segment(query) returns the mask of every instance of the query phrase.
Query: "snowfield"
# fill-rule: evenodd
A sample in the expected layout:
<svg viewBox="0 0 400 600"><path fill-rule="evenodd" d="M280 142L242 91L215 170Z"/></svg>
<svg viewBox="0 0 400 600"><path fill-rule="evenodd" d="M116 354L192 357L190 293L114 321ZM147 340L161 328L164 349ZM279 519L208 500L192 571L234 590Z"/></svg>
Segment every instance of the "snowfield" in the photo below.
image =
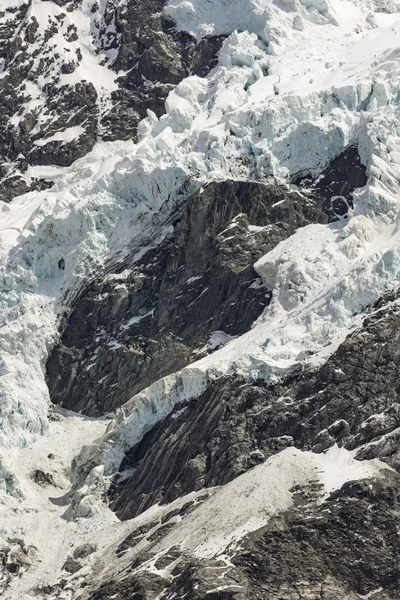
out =
<svg viewBox="0 0 400 600"><path fill-rule="evenodd" d="M139 127L141 142L98 143L92 152L66 169L35 167L30 174L56 178L53 189L30 193L0 207L0 424L0 498L4 505L0 535L9 538L16 527L35 546L41 545L26 523L33 491L27 486L29 467L39 464L44 451L62 436L62 470L67 468L89 438L93 445L89 451L97 465L75 497L75 516L93 523L87 527L90 534L114 518L102 502L101 493L109 475L116 471L125 452L178 403L199 395L215 377L236 373L250 380L261 378L273 382L298 364L322 362L361 320L363 314L384 292L398 287L400 279L400 11L396 2L387 2L389 13L376 12L372 0L319 0L234 0L169 0L165 10L181 30L200 38L213 34L229 34L220 53L219 64L206 78L188 77L171 92L166 103L166 114L159 119L150 111ZM209 181L231 178L279 182L291 187L291 178L298 173L318 174L338 153L355 143L368 173L368 185L355 194L353 215L332 225L308 225L259 260L255 267L266 286L274 290L272 302L249 332L188 367L153 384L122 407L110 423L86 420L70 415L54 422L48 420L49 396L44 377L44 364L57 335L57 315L69 308L84 284L100 269L160 241L170 227L168 220L175 205ZM282 472L284 481L276 487L272 511L287 508L292 500L284 492L298 480L309 481L311 470L339 465L336 481L325 483L327 492L352 477L371 476L382 468L374 463L361 465L340 451L319 457L288 450L255 469ZM209 500L222 508L214 513L220 528L213 550L202 539L199 553L223 552L226 545L265 523L264 510L267 496L256 496L257 508L239 506L229 522L219 520L227 499L241 483L253 489L259 473L254 470L215 492ZM52 538L51 554L65 543L66 529L60 525L60 513L43 497L36 504L39 519L48 519L46 535ZM188 531L182 526L181 536L193 551L206 504L195 512ZM7 600L28 598L34 581L28 573L6 595ZM97 86L103 76L93 69L89 49L83 65L85 73L74 73L74 77L91 77ZM62 566L53 562L36 576L42 578ZM39 3L38 12L56 9L53 2ZM86 17L76 24L83 37L89 22ZM109 92L114 83L112 71L102 84ZM77 422L82 435L68 435ZM19 463L29 454L29 460L22 471ZM64 134L72 137L80 133L72 128Z"/></svg>
<svg viewBox="0 0 400 600"><path fill-rule="evenodd" d="M45 37L49 23L58 23L62 14L65 18L56 36L52 37L48 45L48 49L56 59L55 64L35 81L27 81L25 95L27 99L24 105L24 110L13 117L12 125L18 125L27 113L35 108L43 109L36 128L39 132L39 125L51 120L51 115L46 114L43 88L52 81L54 74L58 73L63 62L73 60L78 52L82 58L78 66L72 73L63 73L60 78L59 87L69 84L73 85L84 80L93 84L98 94L100 101L101 111L104 112L110 104L110 93L119 88L115 82L118 75L105 66L105 62L112 63L116 56L116 50L99 51L98 35L93 35L96 28L96 24L100 17L99 7L93 11L93 3L89 0L83 0L79 11L65 12L57 3L38 0L33 0L22 25L23 29L33 19L37 24L36 32L39 39ZM71 140L77 138L84 132L84 128L76 126L59 132L55 135L38 141L40 146L55 140ZM0 0L0 10L16 8L24 4L23 0ZM39 45L37 41L32 44L31 53L35 55L31 65L31 70L36 70L40 60ZM76 39L71 40L68 34L72 27L76 29ZM115 32L115 24L113 20L107 27L109 32ZM15 35L20 35L22 31L17 31Z"/></svg>

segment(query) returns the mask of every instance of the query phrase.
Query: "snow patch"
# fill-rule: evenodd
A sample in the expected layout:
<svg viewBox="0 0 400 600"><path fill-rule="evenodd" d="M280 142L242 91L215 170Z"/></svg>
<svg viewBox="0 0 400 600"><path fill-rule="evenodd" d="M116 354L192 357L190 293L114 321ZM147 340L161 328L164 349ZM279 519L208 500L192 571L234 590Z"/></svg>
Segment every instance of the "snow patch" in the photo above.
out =
<svg viewBox="0 0 400 600"><path fill-rule="evenodd" d="M78 126L74 126L76 127L71 127L66 129L62 131L58 131L51 136L43 139L40 139L34 142L36 146L43 146L51 142L57 141L61 141L64 143L70 142L80 137L85 131L84 127Z"/></svg>

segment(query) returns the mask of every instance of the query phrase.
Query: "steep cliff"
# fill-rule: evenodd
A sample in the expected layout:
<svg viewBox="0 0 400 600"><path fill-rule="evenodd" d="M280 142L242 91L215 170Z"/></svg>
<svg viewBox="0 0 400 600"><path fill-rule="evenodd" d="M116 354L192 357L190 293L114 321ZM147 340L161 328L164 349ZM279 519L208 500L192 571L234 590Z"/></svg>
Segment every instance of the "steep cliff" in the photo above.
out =
<svg viewBox="0 0 400 600"><path fill-rule="evenodd" d="M326 600L399 599L400 441L399 381L400 181L400 6L396 0L166 0L56 0L0 0L0 187L0 595L7 600Z"/></svg>

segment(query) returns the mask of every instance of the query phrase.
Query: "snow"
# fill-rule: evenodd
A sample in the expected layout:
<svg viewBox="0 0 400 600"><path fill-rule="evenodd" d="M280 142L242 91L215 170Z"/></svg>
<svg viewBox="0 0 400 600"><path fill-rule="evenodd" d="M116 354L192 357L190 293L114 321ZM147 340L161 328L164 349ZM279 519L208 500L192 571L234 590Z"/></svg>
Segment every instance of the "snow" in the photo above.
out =
<svg viewBox="0 0 400 600"><path fill-rule="evenodd" d="M42 584L56 583L65 573L61 568L67 556L72 554L74 548L91 539L96 532L109 524L117 522L115 515L104 508L100 518L93 518L89 521L73 521L68 519L68 501L66 497L71 485L69 475L71 461L74 455L83 445L91 442L101 435L107 423L105 420L93 420L65 411L55 412L55 419L52 423L51 432L48 436L39 438L35 443L28 447L14 450L10 459L13 470L18 472L19 490L23 497L23 503L17 499L9 497L2 511L2 523L0 529L0 542L7 547L13 538L23 539L26 545L35 547L36 551L30 567L19 577L13 579L11 585L1 597L7 600L16 598L23 600L32 598L32 587ZM32 475L37 468L53 476L55 485L41 487L33 482Z"/></svg>
<svg viewBox="0 0 400 600"><path fill-rule="evenodd" d="M288 448L220 488L215 489L213 495L197 508L195 512L175 527L173 532L165 537L161 544L161 549L177 544L183 549L191 551L197 558L210 558L225 552L240 541L246 535L264 527L272 517L289 509L293 504L293 492L289 491L296 486L305 486L311 483L321 484L320 502L327 498L333 490L339 489L348 481L378 476L381 470L388 467L376 460L360 462L353 459L355 454L334 446L325 454L316 454L309 452L302 452L293 448Z"/></svg>
<svg viewBox="0 0 400 600"><path fill-rule="evenodd" d="M202 348L197 351L198 354L212 350L217 348L226 344L236 337L228 334L223 331L214 331L211 335L208 341Z"/></svg>
<svg viewBox="0 0 400 600"><path fill-rule="evenodd" d="M48 529L34 532L22 507L15 520L25 531L24 536L40 548L40 534L54 540L36 577L48 578L59 569L56 547L65 550L68 536L85 530L83 515L89 532L113 519L100 500L110 474L117 470L125 452L179 403L200 395L214 379L229 374L274 382L300 364L322 362L362 319L363 312L385 292L397 288L400 281L400 133L399 128L400 14L378 14L369 0L291 1L247 0L228 2L170 0L165 12L176 20L178 29L192 32L198 39L209 34L229 34L220 53L220 63L206 78L188 77L169 94L165 115L158 119L150 112L139 126L140 142L98 143L90 154L67 169L34 167L27 177L58 175L52 190L33 192L0 207L0 371L2 479L1 494L5 507L5 530L13 530L8 504L36 508ZM255 266L266 287L273 290L272 302L246 335L230 340L218 333L209 343L224 342L224 347L176 373L158 381L126 403L107 426L73 416L49 423L48 416L49 397L43 373L48 351L57 338L57 313L68 312L79 292L105 265L119 265L127 254L138 257L170 231L169 217L178 204L212 180L247 179L290 185L290 177L300 172L317 174L349 144L357 145L368 174L368 185L354 195L354 210L349 219L330 225L308 225L260 259ZM374 476L381 467L375 463L353 461L353 455L337 448L322 456L289 449L215 492L179 529L180 542L203 556L218 553L291 504L290 486L317 479L327 493L350 478ZM30 486L28 470L36 464L48 464L43 452L56 443L66 449L55 470L60 473L86 443L80 459L90 456L96 465L74 497L74 510L81 525L61 521L62 510ZM96 55L93 38L88 35L90 3L85 0L79 10L68 14L80 33L84 57L79 71L63 76L63 83L85 78L96 86L106 110L107 96L115 84L114 74L99 63L108 56ZM31 9L42 26L62 9L53 3L33 1ZM30 102L40 107L42 86L29 82ZM55 140L75 139L81 132L73 127L52 136ZM25 591L16 582L9 599L22 598ZM54 40L61 56L65 56L64 37ZM64 492L70 483L62 479ZM66 269L58 268L63 257Z"/></svg>
<svg viewBox="0 0 400 600"><path fill-rule="evenodd" d="M82 126L74 126L61 131L58 131L52 135L47 138L37 140L35 143L36 146L43 146L51 142L56 141L62 141L63 143L70 142L79 137L86 131Z"/></svg>
<svg viewBox="0 0 400 600"><path fill-rule="evenodd" d="M228 34L236 29L254 32L268 41L272 27L268 27L269 23L278 3L270 0L212 0L169 0L165 12L169 17L176 21L178 30L187 31L199 39L208 35L215 35ZM307 18L312 22L324 24L335 21L335 12L326 1L315 0L310 2L285 2L281 3L288 13L286 20L289 24L294 15ZM358 13L349 1L346 7L350 14L350 20L354 19L353 15Z"/></svg>
<svg viewBox="0 0 400 600"><path fill-rule="evenodd" d="M96 556L105 565L112 564L115 549L129 533L146 523L155 523L168 513L174 512L188 502L194 502L191 511L183 517L175 517L174 528L154 544L144 539L124 554L123 563L130 566L136 555L143 553L151 546L151 558L140 562L139 570L151 570L159 557L168 552L171 547L179 547L183 553L200 559L216 557L229 563L229 558L245 536L268 525L273 518L293 508L295 504L295 487L314 490L314 497L308 501L315 505L321 504L334 491L341 488L347 481L384 477L389 468L377 459L361 462L354 459L354 453L335 446L322 455L290 447L222 486L190 493L167 505L154 506L134 519L109 528L94 538L102 547ZM174 567L174 563L165 569L163 575L168 577ZM122 573L122 566L119 562L118 573ZM149 538L158 526L149 532ZM200 502L199 495L207 498Z"/></svg>
<svg viewBox="0 0 400 600"><path fill-rule="evenodd" d="M72 52L81 49L82 59L73 73L61 75L59 86L68 85L72 86L83 81L92 83L97 93L100 111L99 122L104 114L111 108L110 96L112 92L118 89L117 79L123 73L112 72L108 65L112 63L117 55L117 50L99 52L96 43L96 26L99 22L101 17L100 7L93 13L93 1L83 0L80 10L73 10L63 26L75 25L78 37L77 41L70 44ZM114 21L107 26L105 36L111 32L115 33L115 25ZM65 43L60 32L59 39Z"/></svg>
<svg viewBox="0 0 400 600"><path fill-rule="evenodd" d="M127 321L127 323L122 326L122 329L129 329L130 326L138 323L142 320L154 314L154 309L153 309L142 315L135 316L131 318Z"/></svg>

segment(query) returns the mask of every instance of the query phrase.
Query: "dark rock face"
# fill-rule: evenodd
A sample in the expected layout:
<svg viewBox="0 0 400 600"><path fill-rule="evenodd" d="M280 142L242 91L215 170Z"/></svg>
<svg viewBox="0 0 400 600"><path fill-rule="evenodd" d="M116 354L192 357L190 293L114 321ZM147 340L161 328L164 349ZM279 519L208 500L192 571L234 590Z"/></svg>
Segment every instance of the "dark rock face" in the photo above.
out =
<svg viewBox="0 0 400 600"><path fill-rule="evenodd" d="M55 485L54 479L52 475L39 469L36 469L32 474L32 478L34 482L38 485L42 487L46 487L50 485L53 486Z"/></svg>
<svg viewBox="0 0 400 600"><path fill-rule="evenodd" d="M73 554L73 559L77 560L86 558L87 557L97 550L97 546L94 544L87 543L77 547L74 551Z"/></svg>
<svg viewBox="0 0 400 600"><path fill-rule="evenodd" d="M88 152L94 145L97 117L97 94L92 84L84 81L71 85L60 85L60 75L66 72L65 65L60 65L60 56L55 49L55 36L60 33L68 43L67 13L60 10L60 14L49 20L48 29L41 33L37 19L31 13L31 1L15 9L8 9L0 16L2 26L0 30L1 47L0 56L4 61L5 74L0 83L1 112L0 127L1 134L0 153L1 198L7 200L18 194L34 188L22 176L28 164L52 164L67 165ZM65 143L61 140L45 142L46 138L52 138L53 134L86 123L83 132L73 143ZM77 52L70 64L79 64L80 58ZM42 97L37 96L39 88ZM71 48L70 55L75 55ZM71 2L69 8L74 9Z"/></svg>
<svg viewBox="0 0 400 600"><path fill-rule="evenodd" d="M82 564L81 566L80 562L70 557L65 561L65 562L63 566L63 570L69 573L73 574L77 572L81 569Z"/></svg>
<svg viewBox="0 0 400 600"><path fill-rule="evenodd" d="M112 507L121 519L132 518L157 502L167 503L190 491L226 483L270 456L291 445L316 452L324 451L336 443L350 450L359 449L357 456L361 459L378 457L395 469L400 469L400 398L400 310L393 297L386 297L365 320L362 328L348 337L326 363L315 372L299 373L276 387L264 383L248 384L240 379L226 378L214 382L202 396L192 402L182 411L180 407L164 421L153 428L138 445L130 450L121 466L122 472L129 470L130 475L116 481L112 491Z"/></svg>
<svg viewBox="0 0 400 600"><path fill-rule="evenodd" d="M90 600L107 600L112 598L116 600L147 600L150 598L154 598L163 590L165 582L162 578L156 575L145 573L142 577L138 578L134 576L128 576L122 581L112 581L104 584L95 592L90 596Z"/></svg>
<svg viewBox="0 0 400 600"><path fill-rule="evenodd" d="M145 551L133 553L133 557L124 561L122 553L134 547L132 539L142 538L154 528L159 527L148 540L163 529L156 523L149 523L132 533L117 550L117 555L122 562L115 565L115 577L102 582L88 581L89 589L80 597L90 600L128 599L159 600L179 600L186 597L195 600L302 600L306 599L333 600L340 598L356 600L371 596L383 600L397 600L400 596L399 587L400 573L398 561L400 546L398 531L400 524L400 474L388 471L382 479L371 479L348 482L322 502L319 488L312 483L292 489L294 503L290 509L271 519L266 526L244 537L239 546L228 548L223 557L196 559L187 555L177 546L172 546L159 557L156 548L149 545ZM151 570L146 569L147 561L155 563ZM181 519L190 518L182 512Z"/></svg>
<svg viewBox="0 0 400 600"><path fill-rule="evenodd" d="M398 598L399 571L397 558L400 548L396 529L399 522L400 478L398 474L388 474L385 482L360 481L347 483L318 508L302 507L287 516L283 524L283 531L270 530L256 533L255 539L248 543L249 549L233 560L245 571L257 598L261 596L266 587L270 592L269 598L303 598L306 592L320 598L351 597L356 594L364 596L381 587L384 591L381 597ZM274 558L279 557L279 563Z"/></svg>
<svg viewBox="0 0 400 600"><path fill-rule="evenodd" d="M161 377L177 370L201 356L199 352L213 332L220 332L219 338L204 351L218 345L221 335L235 336L246 332L268 303L270 297L253 269L254 262L301 226L311 222L326 222L328 218L317 202L305 198L282 187L246 182L226 182L212 184L188 200L174 222L174 231L161 245L149 251L136 263L125 262L114 276L108 275L90 288L79 301L67 324L60 344L55 348L47 364L48 381L52 402L95 416L108 412L125 403L129 398Z"/></svg>
<svg viewBox="0 0 400 600"><path fill-rule="evenodd" d="M355 189L364 187L367 182L366 168L361 162L357 146L350 146L343 152L336 157L330 164L319 176L315 181L310 176L298 175L292 181L301 188L308 188L311 195L315 194L317 198L323 198L323 205L325 210L332 220L340 219L347 215L349 208L353 208L353 193Z"/></svg>
<svg viewBox="0 0 400 600"><path fill-rule="evenodd" d="M118 79L119 87L111 96L113 107L102 117L103 139L110 140L135 138L138 123L147 113L148 108L158 116L164 113L164 101L173 87L190 74L205 76L217 64L217 54L226 36L222 36L206 38L197 45L193 38L185 34L175 32L172 24L161 15L166 0L143 0L139 2L129 0L125 8L115 7L114 14L116 30L119 37L117 58L112 65L113 70L127 73Z"/></svg>
<svg viewBox="0 0 400 600"><path fill-rule="evenodd" d="M115 0L93 3L88 34L92 38L93 54L100 56L105 69L125 72L116 82L116 89L96 86L88 79L87 67L74 19L82 8L80 0L68 0L56 2L60 9L51 12L47 27L43 30L34 14L36 8L30 0L18 7L6 9L0 16L0 56L5 74L0 83L0 199L7 201L38 186L24 176L28 165L54 165L67 166L90 151L97 140L135 139L137 126L149 108L159 115L164 112L164 102L170 90L190 73L204 76L214 65L224 37L206 39L197 45L192 37L173 32L172 24L162 17L164 0L129 0L122 4ZM63 138L62 132L77 127L74 139Z"/></svg>
<svg viewBox="0 0 400 600"><path fill-rule="evenodd" d="M23 539L17 538L9 538L2 541L2 546L0 550L0 593L6 593L9 586L13 578L18 577L25 571L26 571L31 567L37 551L35 547L26 544Z"/></svg>
<svg viewBox="0 0 400 600"><path fill-rule="evenodd" d="M246 537L242 548L232 559L234 567L226 569L223 590L218 591L223 564L213 564L211 560L192 563L182 570L168 587L162 598L176 599L188 596L194 599L240 599L297 600L306 598L334 600L338 598L357 599L377 590L376 598L395 599L400 598L398 557L400 550L399 539L396 531L399 524L400 476L388 474L388 482L359 481L347 483L319 507L312 503L304 504L273 521L266 527Z"/></svg>

